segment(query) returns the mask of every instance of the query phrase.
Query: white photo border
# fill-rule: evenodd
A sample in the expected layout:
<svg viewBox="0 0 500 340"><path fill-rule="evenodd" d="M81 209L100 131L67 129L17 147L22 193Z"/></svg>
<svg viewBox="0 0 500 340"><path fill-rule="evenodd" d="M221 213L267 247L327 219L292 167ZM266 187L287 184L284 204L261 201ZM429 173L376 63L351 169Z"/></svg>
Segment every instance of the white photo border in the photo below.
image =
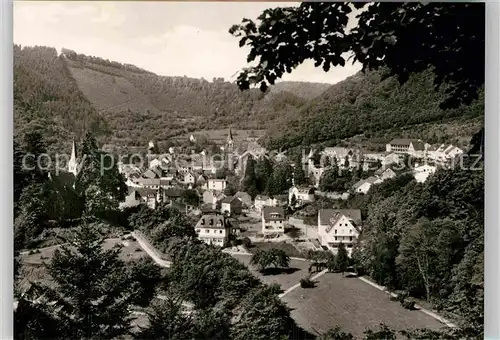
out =
<svg viewBox="0 0 500 340"><path fill-rule="evenodd" d="M500 56L500 3L496 1L486 2L486 68L485 91L485 250L485 339L500 339L500 292L500 183L499 179L500 169L500 114L500 88L499 84L500 74L499 62ZM4 272L0 276L1 303L0 322L0 339L13 339L13 181L13 76L13 0L1 0L0 5L0 21L1 47L0 60L1 70L0 101L3 111L1 129L0 156L1 162L0 173L1 210L0 217L4 221L1 225L0 269Z"/></svg>
<svg viewBox="0 0 500 340"><path fill-rule="evenodd" d="M500 127L500 88L499 84L500 74L499 62L500 58L500 3L496 1L486 2L486 36L485 45L486 51L485 72L485 235L485 260L485 271L484 284L485 288L484 305L484 327L486 339L500 339L500 296L499 292L500 282L500 231L499 227L500 221L500 183L499 179L500 169L500 159L499 155L500 145L499 131Z"/></svg>
<svg viewBox="0 0 500 340"><path fill-rule="evenodd" d="M0 267L2 271L0 278L1 301L0 322L0 339L13 339L13 4L12 0L1 0L0 11L1 50L0 55L1 71L0 84L0 105L2 105L2 123L0 123L0 142L1 158L0 175L1 209L0 216L3 221L0 228L1 232L0 241Z"/></svg>

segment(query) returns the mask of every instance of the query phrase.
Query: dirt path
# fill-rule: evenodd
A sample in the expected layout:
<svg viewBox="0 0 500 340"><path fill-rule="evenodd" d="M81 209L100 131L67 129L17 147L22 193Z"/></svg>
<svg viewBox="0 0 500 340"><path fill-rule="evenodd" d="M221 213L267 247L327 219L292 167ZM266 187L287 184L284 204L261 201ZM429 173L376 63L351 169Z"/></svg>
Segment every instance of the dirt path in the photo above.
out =
<svg viewBox="0 0 500 340"><path fill-rule="evenodd" d="M171 262L161 259L156 250L156 249L151 246L147 240L146 240L140 235L134 231L132 235L139 244L142 249L159 265L163 267L168 268L171 266Z"/></svg>

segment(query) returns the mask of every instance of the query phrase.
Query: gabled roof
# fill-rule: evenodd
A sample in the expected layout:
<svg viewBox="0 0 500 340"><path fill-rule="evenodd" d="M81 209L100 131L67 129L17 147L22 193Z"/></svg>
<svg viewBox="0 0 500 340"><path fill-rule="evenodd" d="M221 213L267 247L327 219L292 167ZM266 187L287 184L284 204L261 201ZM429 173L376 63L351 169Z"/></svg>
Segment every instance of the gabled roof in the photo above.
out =
<svg viewBox="0 0 500 340"><path fill-rule="evenodd" d="M296 188L300 194L301 193L313 194L315 190L315 188L311 186L294 186L289 189L289 191L293 190L293 188Z"/></svg>
<svg viewBox="0 0 500 340"><path fill-rule="evenodd" d="M397 145L410 146L411 143L416 151L417 150L421 151L425 150L425 145L423 142L416 139L400 139L396 138L396 139L391 140L389 144L393 145Z"/></svg>
<svg viewBox="0 0 500 340"><path fill-rule="evenodd" d="M319 219L321 225L330 225L335 224L343 215L350 220L355 224L359 224L362 220L361 215L361 209L320 209L318 213Z"/></svg>
<svg viewBox="0 0 500 340"><path fill-rule="evenodd" d="M141 197L145 198L149 196L156 196L157 192L157 190L149 188L136 188L135 190Z"/></svg>
<svg viewBox="0 0 500 340"><path fill-rule="evenodd" d="M283 207L264 207L262 211L265 220L284 220L285 218L285 213Z"/></svg>
<svg viewBox="0 0 500 340"><path fill-rule="evenodd" d="M220 179L212 178L207 179L210 181L217 182L224 182L227 180L225 179Z"/></svg>
<svg viewBox="0 0 500 340"><path fill-rule="evenodd" d="M258 195L255 197L255 201L259 200L260 201L266 201L270 199L269 196L263 195Z"/></svg>
<svg viewBox="0 0 500 340"><path fill-rule="evenodd" d="M239 201L236 197L232 196L228 196L224 198L221 202L222 203L227 203L231 204L234 200L238 200Z"/></svg>
<svg viewBox="0 0 500 340"><path fill-rule="evenodd" d="M356 189L360 187L364 184L367 183L366 180L360 179L362 180L360 180L353 185L353 188Z"/></svg>
<svg viewBox="0 0 500 340"><path fill-rule="evenodd" d="M366 183L367 182L371 184L374 184L377 180L378 182L378 178L374 176L370 176L370 177L366 179Z"/></svg>
<svg viewBox="0 0 500 340"><path fill-rule="evenodd" d="M384 167L381 168L376 171L375 170L375 175L380 176L381 176L385 173L387 172L395 175L397 174L390 168L382 168Z"/></svg>
<svg viewBox="0 0 500 340"><path fill-rule="evenodd" d="M160 185L161 181L159 178L140 178L136 181L140 184L143 185Z"/></svg>
<svg viewBox="0 0 500 340"><path fill-rule="evenodd" d="M154 178L159 177L157 173L151 169L149 169L145 171L142 176L145 178Z"/></svg>

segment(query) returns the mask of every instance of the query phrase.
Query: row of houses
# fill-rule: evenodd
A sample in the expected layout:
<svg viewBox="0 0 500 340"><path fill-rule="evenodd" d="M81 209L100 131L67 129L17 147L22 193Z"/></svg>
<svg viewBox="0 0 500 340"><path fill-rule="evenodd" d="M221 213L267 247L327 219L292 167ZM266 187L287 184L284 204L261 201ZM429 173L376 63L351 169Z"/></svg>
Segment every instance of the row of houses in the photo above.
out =
<svg viewBox="0 0 500 340"><path fill-rule="evenodd" d="M386 144L386 151L400 155L408 155L415 158L420 158L430 160L440 164L448 163L452 161L457 157L463 154L463 150L453 145L449 144L432 145L417 139L394 139Z"/></svg>
<svg viewBox="0 0 500 340"><path fill-rule="evenodd" d="M381 168L375 172L373 176L371 176L366 179L362 179L357 182L353 185L353 191L356 193L361 193L366 194L370 189L374 185L382 183L386 180L394 178L398 175L390 168L385 169Z"/></svg>

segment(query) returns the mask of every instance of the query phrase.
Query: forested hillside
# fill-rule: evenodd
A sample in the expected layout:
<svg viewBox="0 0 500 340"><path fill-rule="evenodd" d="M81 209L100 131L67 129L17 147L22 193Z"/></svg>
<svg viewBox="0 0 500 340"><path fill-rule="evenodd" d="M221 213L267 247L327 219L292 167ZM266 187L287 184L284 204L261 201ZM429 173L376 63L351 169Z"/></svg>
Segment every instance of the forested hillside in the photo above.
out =
<svg viewBox="0 0 500 340"><path fill-rule="evenodd" d="M72 136L83 137L85 129L91 129L98 135L106 132L105 122L97 113L90 102L82 95L73 79L70 75L63 58L58 57L56 49L45 47L24 47L14 46L14 120L15 136L36 130L44 137L45 144L50 146L53 152L56 148L69 150Z"/></svg>
<svg viewBox="0 0 500 340"><path fill-rule="evenodd" d="M470 136L483 124L483 96L470 106L447 110L438 108L445 89L435 92L429 72L415 76L402 86L393 77L382 80L382 72L359 73L335 85L298 82L280 82L264 93L258 90L240 91L236 85L221 78L215 78L211 81L185 77L163 77L134 66L82 55L64 48L60 57L54 48L16 46L14 52L15 65L14 84L16 134L40 125L48 145L68 150L71 137L80 138L85 130L92 129L102 143L121 148L145 145L150 140L161 142L172 137L204 129L219 129L231 126L235 129L267 129L268 133L262 142L269 148L284 148L321 142L337 143L341 140L356 137L354 141L382 145L389 139L400 136L425 139L431 142L453 142L458 144L470 140Z"/></svg>
<svg viewBox="0 0 500 340"><path fill-rule="evenodd" d="M63 49L69 71L76 81L79 88L98 110L104 113L111 129L114 130L112 144L131 145L143 145L145 140L152 139L162 141L180 134L197 130L231 126L243 129L258 129L265 128L279 117L286 116L300 107L309 99L320 94L330 85L326 84L312 84L296 82L290 83L285 82L265 93L259 91L241 92L236 85L221 78L215 78L211 81L196 78L159 76L135 67L79 54Z"/></svg>
<svg viewBox="0 0 500 340"><path fill-rule="evenodd" d="M443 110L438 105L444 99L445 89L441 87L437 92L433 84L433 78L430 72L423 72L412 77L402 87L394 76L384 79L383 71L360 73L332 86L320 96L313 99L301 108L296 116L288 122L282 121L269 131L264 143L271 148L285 148L327 141L335 142L361 134L369 138L377 137L386 140L403 135L410 137L438 139L436 135L441 135L441 140L451 137L464 137L466 141L471 137L470 130L477 132L483 124L484 108L484 94L481 92L480 98L469 106L462 106L456 109ZM457 128L447 132L446 124L458 126ZM460 127L472 125L472 128L463 131ZM438 129L433 129L433 124L442 124ZM286 123L287 129L282 128Z"/></svg>

